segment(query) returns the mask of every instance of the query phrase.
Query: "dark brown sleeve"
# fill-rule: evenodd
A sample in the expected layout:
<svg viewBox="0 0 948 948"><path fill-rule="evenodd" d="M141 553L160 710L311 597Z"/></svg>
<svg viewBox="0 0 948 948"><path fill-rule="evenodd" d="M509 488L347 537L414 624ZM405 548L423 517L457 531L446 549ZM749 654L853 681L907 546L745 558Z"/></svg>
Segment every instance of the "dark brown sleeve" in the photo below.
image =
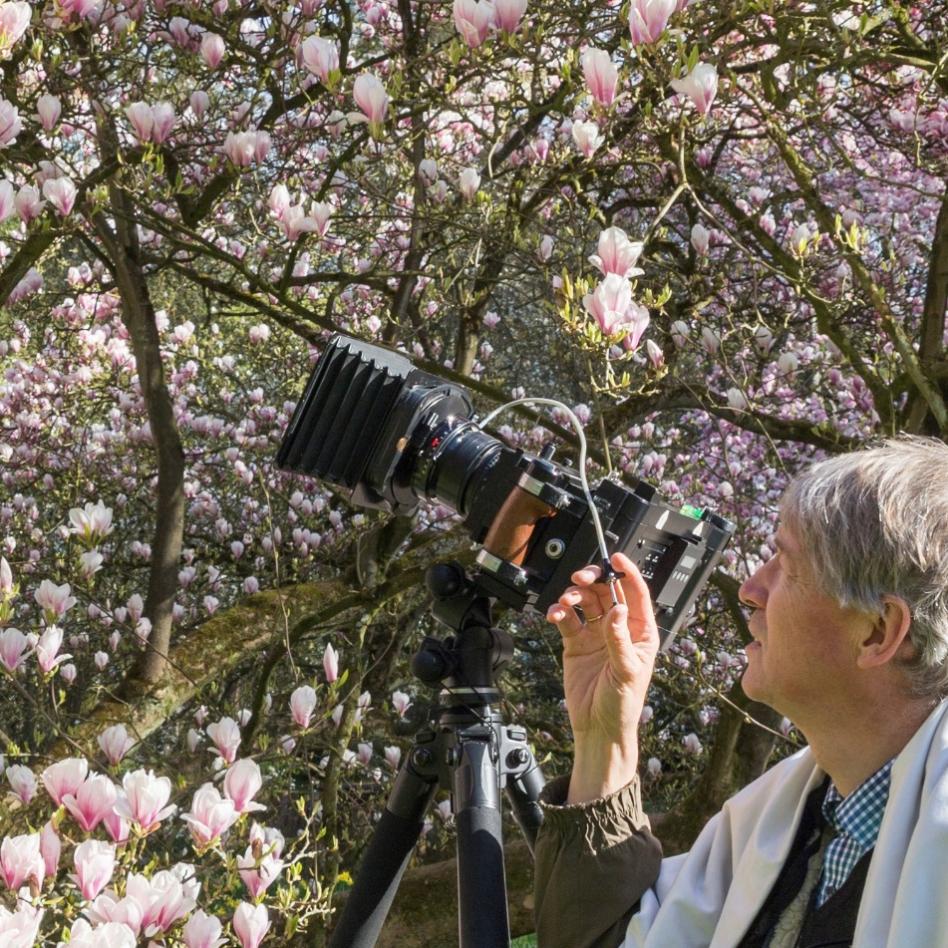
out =
<svg viewBox="0 0 948 948"><path fill-rule="evenodd" d="M616 948L622 944L629 919L638 909L639 899L658 877L662 856L661 844L650 832L648 821L642 810L638 777L626 787L605 798L578 805L564 805L569 783L569 775L549 782L540 797L545 819L539 830L535 847L535 915L539 948Z"/></svg>

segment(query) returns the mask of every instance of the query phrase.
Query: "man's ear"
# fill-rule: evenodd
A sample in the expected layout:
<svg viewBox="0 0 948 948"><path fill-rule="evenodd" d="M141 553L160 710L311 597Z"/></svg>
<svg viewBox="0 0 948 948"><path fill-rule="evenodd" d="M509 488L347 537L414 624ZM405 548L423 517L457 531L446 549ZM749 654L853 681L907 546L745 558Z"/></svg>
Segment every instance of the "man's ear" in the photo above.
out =
<svg viewBox="0 0 948 948"><path fill-rule="evenodd" d="M883 607L882 612L873 622L870 633L860 644L857 659L857 666L862 669L868 669L884 665L897 657L910 658L909 654L900 654L915 651L908 637L911 624L911 611L907 602L900 597L885 594L882 598Z"/></svg>

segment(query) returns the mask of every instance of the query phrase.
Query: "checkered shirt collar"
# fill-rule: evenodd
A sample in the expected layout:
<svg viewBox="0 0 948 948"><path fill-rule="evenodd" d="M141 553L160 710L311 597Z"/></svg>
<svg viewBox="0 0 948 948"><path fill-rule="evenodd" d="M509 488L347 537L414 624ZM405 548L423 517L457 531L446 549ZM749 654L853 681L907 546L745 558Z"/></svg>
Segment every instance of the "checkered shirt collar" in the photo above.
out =
<svg viewBox="0 0 948 948"><path fill-rule="evenodd" d="M844 798L832 782L828 788L822 806L823 815L831 826L839 833L848 836L856 842L863 852L874 847L878 835L889 793L894 757L868 778L855 790Z"/></svg>

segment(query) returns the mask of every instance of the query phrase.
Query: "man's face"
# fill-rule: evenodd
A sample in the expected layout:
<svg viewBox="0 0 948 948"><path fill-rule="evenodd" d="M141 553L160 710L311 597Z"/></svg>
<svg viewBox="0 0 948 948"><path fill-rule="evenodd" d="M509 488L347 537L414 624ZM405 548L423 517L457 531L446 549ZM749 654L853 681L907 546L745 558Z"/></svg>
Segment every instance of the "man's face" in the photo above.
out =
<svg viewBox="0 0 948 948"><path fill-rule="evenodd" d="M777 553L740 586L741 601L755 608L748 622L754 640L747 648L747 665L741 684L748 697L767 704L800 725L818 714L831 710L855 683L857 646L870 633L871 621L864 613L844 608L820 591L807 554L790 528L783 524L777 532Z"/></svg>

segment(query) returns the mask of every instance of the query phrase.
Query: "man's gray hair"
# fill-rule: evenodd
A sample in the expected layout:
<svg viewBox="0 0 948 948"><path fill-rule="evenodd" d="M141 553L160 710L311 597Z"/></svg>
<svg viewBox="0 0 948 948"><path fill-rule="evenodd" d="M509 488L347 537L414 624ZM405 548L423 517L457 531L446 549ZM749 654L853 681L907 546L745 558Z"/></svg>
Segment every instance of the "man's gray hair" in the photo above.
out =
<svg viewBox="0 0 948 948"><path fill-rule="evenodd" d="M798 537L823 591L844 606L880 616L883 594L904 598L911 610L912 621L909 634L916 656L904 667L913 693L927 697L948 696L948 444L930 437L901 436L876 446L819 462L792 479L780 503L781 515Z"/></svg>

